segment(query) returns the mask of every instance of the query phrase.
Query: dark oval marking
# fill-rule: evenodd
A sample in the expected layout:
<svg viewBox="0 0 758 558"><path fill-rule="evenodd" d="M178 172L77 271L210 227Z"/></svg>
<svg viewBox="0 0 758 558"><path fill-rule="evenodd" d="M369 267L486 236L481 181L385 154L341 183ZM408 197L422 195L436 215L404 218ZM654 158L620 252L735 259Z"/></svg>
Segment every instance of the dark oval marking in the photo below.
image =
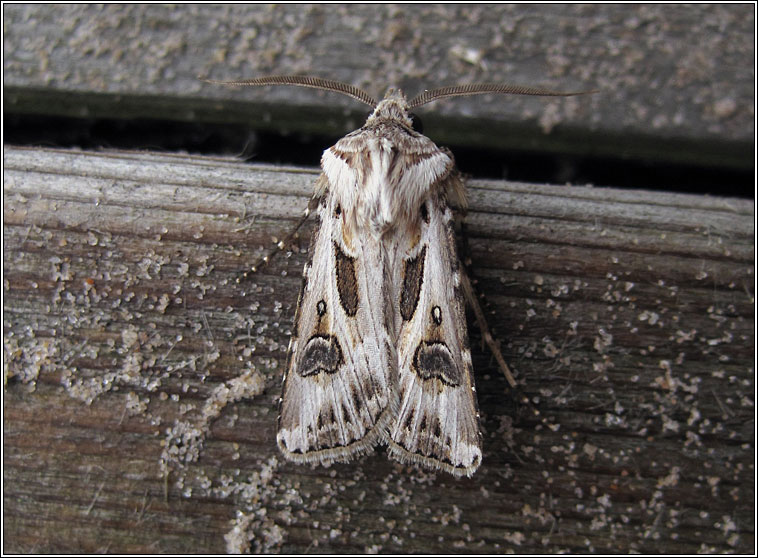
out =
<svg viewBox="0 0 758 558"><path fill-rule="evenodd" d="M325 315L326 311L326 302L323 300L319 300L319 301L316 306L316 309L319 316L321 316Z"/></svg>
<svg viewBox="0 0 758 558"><path fill-rule="evenodd" d="M340 217L341 213L341 205L338 204L335 209L335 217Z"/></svg>
<svg viewBox="0 0 758 558"><path fill-rule="evenodd" d="M423 341L418 346L414 354L413 363L414 368L418 376L425 380L438 379L447 385L454 387L460 385L462 379L460 371L456 365L448 347L443 342L429 342Z"/></svg>
<svg viewBox="0 0 758 558"><path fill-rule="evenodd" d="M307 343L305 347L297 369L298 374L304 377L321 373L331 374L336 372L342 363L342 351L336 337L324 335L314 335Z"/></svg>
<svg viewBox="0 0 758 558"><path fill-rule="evenodd" d="M355 271L355 259L348 256L341 249L335 241L334 245L337 286L341 305L348 316L355 316L358 308L358 292L357 281Z"/></svg>
<svg viewBox="0 0 758 558"><path fill-rule="evenodd" d="M400 309L401 315L404 321L409 321L413 316L417 307L423 282L426 249L425 245L419 254L414 258L405 262L402 291L401 292Z"/></svg>

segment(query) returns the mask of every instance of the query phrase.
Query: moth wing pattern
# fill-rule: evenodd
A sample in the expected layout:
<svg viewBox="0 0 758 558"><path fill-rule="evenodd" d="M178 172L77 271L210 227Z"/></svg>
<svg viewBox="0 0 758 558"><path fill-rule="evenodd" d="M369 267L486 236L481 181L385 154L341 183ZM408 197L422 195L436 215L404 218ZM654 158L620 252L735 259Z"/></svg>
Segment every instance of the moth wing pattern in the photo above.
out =
<svg viewBox="0 0 758 558"><path fill-rule="evenodd" d="M478 413L466 327L464 297L452 223L453 215L442 192L433 192L423 206L418 235L408 235L401 242L398 253L402 260L395 268L401 273L394 283L400 286L397 296L401 323L397 345L399 368L398 376L399 408L388 435L389 455L402 462L417 463L432 469L442 469L456 476L471 476L481 463L482 455ZM452 174L449 180L457 180Z"/></svg>
<svg viewBox="0 0 758 558"><path fill-rule="evenodd" d="M381 439L396 409L396 353L385 323L383 297L386 296L383 276L375 271L384 269L379 242L369 238L358 241L344 228L342 209L332 191L324 189L317 212L320 222L312 237L309 259L304 270L303 285L291 340L280 408L277 442L285 457L293 461L326 463L349 460L353 456L368 452ZM371 299L375 304L359 303ZM324 176L320 182L329 186Z"/></svg>

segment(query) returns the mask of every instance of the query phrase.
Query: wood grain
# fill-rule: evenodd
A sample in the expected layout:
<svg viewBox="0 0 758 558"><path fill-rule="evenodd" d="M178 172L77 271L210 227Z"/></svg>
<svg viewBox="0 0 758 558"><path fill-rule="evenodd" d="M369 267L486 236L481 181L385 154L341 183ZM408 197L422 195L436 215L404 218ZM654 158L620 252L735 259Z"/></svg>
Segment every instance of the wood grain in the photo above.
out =
<svg viewBox="0 0 758 558"><path fill-rule="evenodd" d="M484 433L484 463L472 480L424 473L389 462L382 448L356 462L327 468L284 463L275 446L276 404L308 235L241 286L236 275L285 234L304 208L316 175L315 170L252 166L228 159L111 151L95 153L6 147L4 151L4 552L221 552L232 549L274 552L641 552L645 553L752 552L754 545L754 206L753 201L606 189L477 181L469 184L470 210L466 218L468 255L493 328L522 388L542 417L517 404L471 323L470 332Z"/></svg>

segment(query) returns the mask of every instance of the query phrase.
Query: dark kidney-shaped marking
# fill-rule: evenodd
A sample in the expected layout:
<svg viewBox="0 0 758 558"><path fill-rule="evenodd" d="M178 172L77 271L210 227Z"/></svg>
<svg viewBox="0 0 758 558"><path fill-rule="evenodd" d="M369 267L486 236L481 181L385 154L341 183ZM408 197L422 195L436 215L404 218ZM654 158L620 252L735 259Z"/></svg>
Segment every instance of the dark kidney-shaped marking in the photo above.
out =
<svg viewBox="0 0 758 558"><path fill-rule="evenodd" d="M321 373L331 374L336 372L343 361L341 348L335 336L327 335L314 335L307 343L305 347L297 369L298 374L304 377Z"/></svg>
<svg viewBox="0 0 758 558"><path fill-rule="evenodd" d="M435 378L452 387L460 385L462 379L460 370L456 366L453 358L446 344L436 341L430 342L426 341L422 341L418 346L415 352L413 360L413 366L417 374L421 379L428 380Z"/></svg>

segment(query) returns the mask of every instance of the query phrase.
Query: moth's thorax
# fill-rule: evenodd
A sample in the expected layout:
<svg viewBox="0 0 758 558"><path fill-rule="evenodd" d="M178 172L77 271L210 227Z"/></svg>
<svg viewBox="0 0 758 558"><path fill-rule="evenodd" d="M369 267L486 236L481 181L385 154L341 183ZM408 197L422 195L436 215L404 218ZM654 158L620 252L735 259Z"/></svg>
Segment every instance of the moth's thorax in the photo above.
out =
<svg viewBox="0 0 758 558"><path fill-rule="evenodd" d="M363 127L348 135L323 153L322 166L328 182L328 189L335 195L349 228L361 229L376 236L380 236L395 228L408 228L409 220L418 219L420 206L437 184L452 171L453 158L428 138L413 130L406 99L400 91L390 90L384 100L380 102Z"/></svg>

